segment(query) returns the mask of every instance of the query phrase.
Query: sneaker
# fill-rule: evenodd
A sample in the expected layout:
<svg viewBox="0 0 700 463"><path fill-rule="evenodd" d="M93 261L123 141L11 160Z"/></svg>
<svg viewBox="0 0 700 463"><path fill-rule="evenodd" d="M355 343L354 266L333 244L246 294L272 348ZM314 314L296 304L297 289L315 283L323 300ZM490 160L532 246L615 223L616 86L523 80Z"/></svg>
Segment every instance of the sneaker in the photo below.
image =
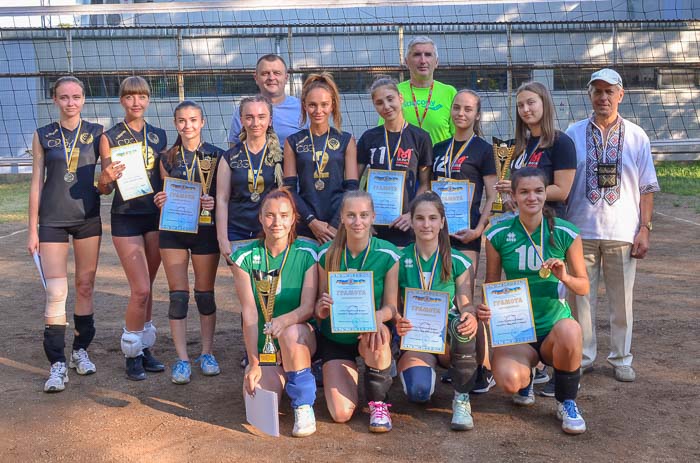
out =
<svg viewBox="0 0 700 463"><path fill-rule="evenodd" d="M533 381L534 384L544 384L550 381L550 377L548 373L548 369L546 365L541 369L535 368L535 375Z"/></svg>
<svg viewBox="0 0 700 463"><path fill-rule="evenodd" d="M133 358L126 358L126 371L127 379L134 381L140 381L146 379L146 375L143 363L144 355L140 355Z"/></svg>
<svg viewBox="0 0 700 463"><path fill-rule="evenodd" d="M311 435L316 432L316 422L313 409L311 405L302 405L294 409L294 414L295 420L292 435L295 437L306 437Z"/></svg>
<svg viewBox="0 0 700 463"><path fill-rule="evenodd" d="M519 390L517 393L513 394L512 399L515 404L523 406L529 406L535 404L535 398L533 384L533 376L531 376L529 384L525 387Z"/></svg>
<svg viewBox="0 0 700 463"><path fill-rule="evenodd" d="M195 361L195 363L199 363L203 375L208 376L214 376L219 375L221 371L218 363L215 358L212 354L201 354Z"/></svg>
<svg viewBox="0 0 700 463"><path fill-rule="evenodd" d="M614 376L617 381L624 382L633 382L636 378L636 374L634 370L631 366L627 365L619 366L614 367Z"/></svg>
<svg viewBox="0 0 700 463"><path fill-rule="evenodd" d="M496 385L496 383L491 371L483 365L477 367L476 375L477 375L475 384L471 392L473 394L483 394L488 392L492 388Z"/></svg>
<svg viewBox="0 0 700 463"><path fill-rule="evenodd" d="M143 348L143 367L145 371L152 372L161 372L165 371L165 365L160 361L154 357L149 348Z"/></svg>
<svg viewBox="0 0 700 463"><path fill-rule="evenodd" d="M96 368L94 364L90 360L87 351L81 348L77 351L73 350L69 362L69 367L76 369L76 373L80 375L87 375L92 374L96 372Z"/></svg>
<svg viewBox="0 0 700 463"><path fill-rule="evenodd" d="M586 431L586 425L584 420L580 413L574 400L566 400L562 403L557 402L557 415L558 419L562 420L562 429L565 433L572 434L580 434Z"/></svg>
<svg viewBox="0 0 700 463"><path fill-rule="evenodd" d="M543 389L537 393L541 396L546 397L555 397L555 378L553 374L552 376L545 385Z"/></svg>
<svg viewBox="0 0 700 463"><path fill-rule="evenodd" d="M311 367L311 371L314 377L317 388L323 388L323 362L321 358L312 362Z"/></svg>
<svg viewBox="0 0 700 463"><path fill-rule="evenodd" d="M245 354L241 357L240 363L240 367L243 369L244 369L248 366L249 362L248 360L247 353L243 353Z"/></svg>
<svg viewBox="0 0 700 463"><path fill-rule="evenodd" d="M171 381L176 384L186 384L190 382L191 372L190 362L188 361L178 360L172 368Z"/></svg>
<svg viewBox="0 0 700 463"><path fill-rule="evenodd" d="M65 390L65 384L69 381L65 362L55 362L51 367L49 377L45 383L44 388L44 392L50 393L51 392L59 392Z"/></svg>
<svg viewBox="0 0 700 463"><path fill-rule="evenodd" d="M455 393L455 394L452 404L452 413L451 429L457 431L464 431L473 429L474 425L471 413L471 407L468 393Z"/></svg>
<svg viewBox="0 0 700 463"><path fill-rule="evenodd" d="M370 417L369 432L382 433L391 431L392 425L389 409L391 405L380 401L372 401L368 403L370 411Z"/></svg>

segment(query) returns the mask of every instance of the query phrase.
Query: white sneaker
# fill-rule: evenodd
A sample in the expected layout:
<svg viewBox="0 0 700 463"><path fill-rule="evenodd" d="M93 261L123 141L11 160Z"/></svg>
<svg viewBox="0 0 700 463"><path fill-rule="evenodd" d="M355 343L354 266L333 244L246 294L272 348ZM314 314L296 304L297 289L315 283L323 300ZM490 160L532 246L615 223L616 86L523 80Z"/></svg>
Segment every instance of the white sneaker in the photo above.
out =
<svg viewBox="0 0 700 463"><path fill-rule="evenodd" d="M65 385L69 380L68 378L66 364L63 362L55 362L51 367L49 377L44 386L44 392L50 393L51 392L59 392L65 390Z"/></svg>
<svg viewBox="0 0 700 463"><path fill-rule="evenodd" d="M455 390L455 395L452 404L452 412L451 429L457 431L464 431L473 429L474 425L471 410L469 394L465 393L457 393Z"/></svg>
<svg viewBox="0 0 700 463"><path fill-rule="evenodd" d="M92 374L96 372L96 368L89 358L87 351L81 348L77 351L73 350L69 362L69 367L76 369L77 374L82 375L87 375Z"/></svg>
<svg viewBox="0 0 700 463"><path fill-rule="evenodd" d="M382 433L391 431L392 427L392 423L389 411L390 404L379 401L371 401L368 403L370 412L370 417L369 432Z"/></svg>
<svg viewBox="0 0 700 463"><path fill-rule="evenodd" d="M311 405L302 405L294 409L295 420L292 435L295 437L306 437L311 435L316 432L316 422L313 409Z"/></svg>
<svg viewBox="0 0 700 463"><path fill-rule="evenodd" d="M562 403L557 402L557 416L562 422L562 429L565 433L572 434L580 434L586 432L586 425L584 420L580 413L574 400L566 400Z"/></svg>

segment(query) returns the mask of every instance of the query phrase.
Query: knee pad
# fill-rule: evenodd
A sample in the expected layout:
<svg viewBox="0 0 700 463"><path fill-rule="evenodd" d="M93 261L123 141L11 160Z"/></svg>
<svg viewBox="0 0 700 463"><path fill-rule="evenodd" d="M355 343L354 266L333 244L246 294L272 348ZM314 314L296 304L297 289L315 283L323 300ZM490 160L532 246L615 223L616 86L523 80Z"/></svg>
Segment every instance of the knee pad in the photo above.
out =
<svg viewBox="0 0 700 463"><path fill-rule="evenodd" d="M189 292L185 291L170 291L170 298L169 311L168 315L170 320L178 320L185 319L187 316L189 299Z"/></svg>
<svg viewBox="0 0 700 463"><path fill-rule="evenodd" d="M436 378L436 374L433 368L426 366L415 366L407 369L401 372L400 376L404 391L409 401L416 403L423 403L428 402L434 392Z"/></svg>
<svg viewBox="0 0 700 463"><path fill-rule="evenodd" d="M287 380L285 386L285 390L291 401L292 408L296 408L302 405L308 405L313 406L316 394L316 382L310 368L306 368L301 370L286 373Z"/></svg>
<svg viewBox="0 0 700 463"><path fill-rule="evenodd" d="M64 350L65 344L65 337L66 325L46 325L44 331L44 336L43 345L46 356L50 363L53 364L57 362L66 362Z"/></svg>
<svg viewBox="0 0 700 463"><path fill-rule="evenodd" d="M388 391L392 383L392 379L390 375L390 368L380 370L367 366L364 374L366 396L368 401L386 401Z"/></svg>
<svg viewBox="0 0 700 463"><path fill-rule="evenodd" d="M94 315L90 314L91 315L74 315L75 337L73 343L73 350L85 349L86 350L95 336Z"/></svg>
<svg viewBox="0 0 700 463"><path fill-rule="evenodd" d="M124 329L121 339L121 348L126 358L134 358L139 356L143 354L143 345L141 339L141 332L132 332Z"/></svg>
<svg viewBox="0 0 700 463"><path fill-rule="evenodd" d="M46 279L46 295L45 318L56 318L63 317L65 320L66 312L66 302L68 293L67 278L63 277L64 278L54 278Z"/></svg>
<svg viewBox="0 0 700 463"><path fill-rule="evenodd" d="M214 291L199 291L195 290L195 299L198 310L201 315L213 315L216 311L216 307L215 296Z"/></svg>
<svg viewBox="0 0 700 463"><path fill-rule="evenodd" d="M476 365L475 360L476 343L475 338L465 342L459 341L465 337L451 337L450 344L450 367L448 371L452 379L453 387L459 392L470 392L474 383L476 378L473 374Z"/></svg>
<svg viewBox="0 0 700 463"><path fill-rule="evenodd" d="M144 329L141 336L141 340L143 348L151 348L155 343L157 335L157 328L153 325L152 321L147 321L144 325Z"/></svg>
<svg viewBox="0 0 700 463"><path fill-rule="evenodd" d="M570 372L556 369L554 369L555 391L555 397L559 402L563 402L566 400L575 400L577 396L580 379L580 368Z"/></svg>

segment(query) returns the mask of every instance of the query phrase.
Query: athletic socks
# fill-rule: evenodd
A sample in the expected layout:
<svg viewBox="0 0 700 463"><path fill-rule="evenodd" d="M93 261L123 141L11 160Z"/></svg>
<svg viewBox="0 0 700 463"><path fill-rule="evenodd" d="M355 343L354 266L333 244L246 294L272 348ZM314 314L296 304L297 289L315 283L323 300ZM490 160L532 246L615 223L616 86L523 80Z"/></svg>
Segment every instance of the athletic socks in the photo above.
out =
<svg viewBox="0 0 700 463"><path fill-rule="evenodd" d="M313 406L316 395L316 382L310 368L306 368L301 370L288 372L285 373L287 380L285 387L287 394L290 398L292 407L297 408L303 405Z"/></svg>
<svg viewBox="0 0 700 463"><path fill-rule="evenodd" d="M65 363L66 359L64 351L65 345L65 339L66 325L45 325L43 346L47 358L52 365L57 362L61 362Z"/></svg>
<svg viewBox="0 0 700 463"><path fill-rule="evenodd" d="M73 342L73 350L77 351L82 348L82 349L87 350L95 335L94 314L90 314L88 315L74 315L75 336Z"/></svg>
<svg viewBox="0 0 700 463"><path fill-rule="evenodd" d="M368 402L386 402L388 391L393 383L390 374L391 367L381 370L377 369L367 366L365 372L365 389Z"/></svg>
<svg viewBox="0 0 700 463"><path fill-rule="evenodd" d="M575 370L570 372L554 369L555 389L555 397L558 402L562 403L566 400L576 400L580 378L580 369L578 368Z"/></svg>

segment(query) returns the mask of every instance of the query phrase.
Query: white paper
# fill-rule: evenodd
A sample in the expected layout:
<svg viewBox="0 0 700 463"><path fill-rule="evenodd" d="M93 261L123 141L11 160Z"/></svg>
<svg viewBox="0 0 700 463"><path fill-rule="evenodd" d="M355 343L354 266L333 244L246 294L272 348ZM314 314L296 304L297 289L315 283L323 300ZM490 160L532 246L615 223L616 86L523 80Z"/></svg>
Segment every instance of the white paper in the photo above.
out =
<svg viewBox="0 0 700 463"><path fill-rule="evenodd" d="M46 281L41 263L40 257L38 253L36 252L35 251L32 255L35 265L39 273L43 287L46 291Z"/></svg>
<svg viewBox="0 0 700 463"><path fill-rule="evenodd" d="M277 393L257 387L253 396L244 391L244 397L246 412L246 418L247 422L264 433L273 437L279 437L279 422Z"/></svg>
<svg viewBox="0 0 700 463"><path fill-rule="evenodd" d="M132 144L115 147L110 149L110 156L113 162L120 161L124 164L125 168L117 182L122 199L125 201L152 193L153 191L144 162L143 155L143 147L141 143L134 143Z"/></svg>

